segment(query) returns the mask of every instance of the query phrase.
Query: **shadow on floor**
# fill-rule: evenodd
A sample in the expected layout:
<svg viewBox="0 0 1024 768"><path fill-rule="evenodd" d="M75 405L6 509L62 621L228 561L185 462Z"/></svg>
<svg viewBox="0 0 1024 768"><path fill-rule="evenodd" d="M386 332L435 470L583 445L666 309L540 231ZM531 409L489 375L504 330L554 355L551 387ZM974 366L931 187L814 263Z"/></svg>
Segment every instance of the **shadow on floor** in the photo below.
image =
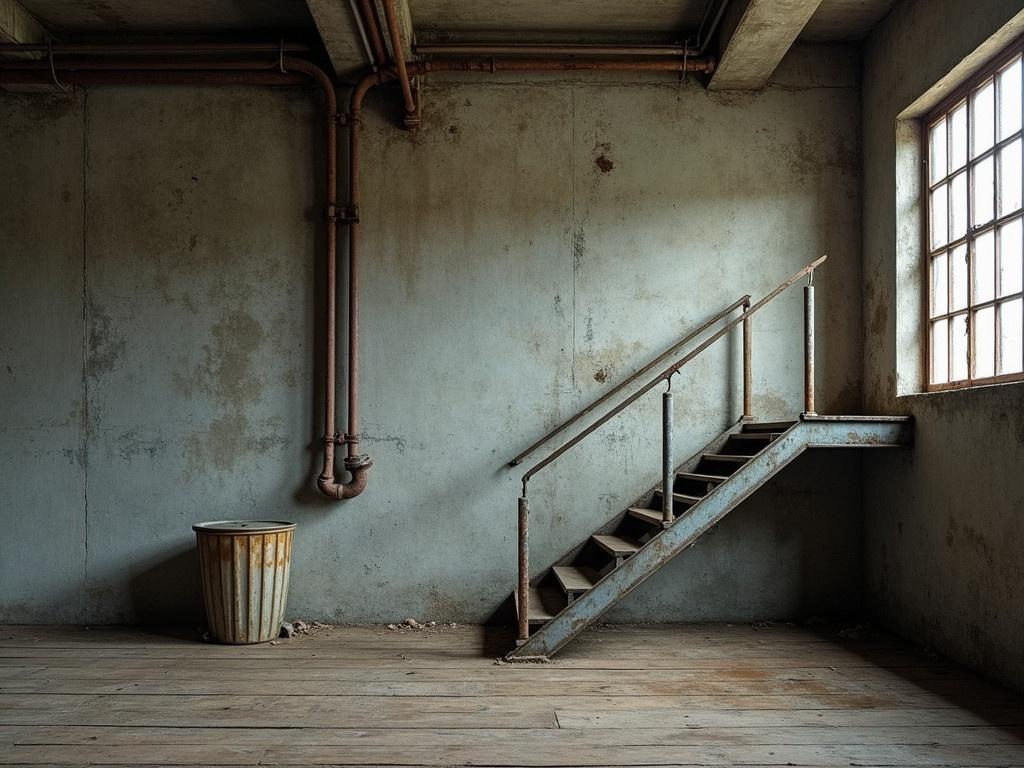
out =
<svg viewBox="0 0 1024 768"><path fill-rule="evenodd" d="M136 623L142 625L199 625L205 623L197 550L191 546L170 550L164 555L150 559L144 568L130 579L129 589Z"/></svg>

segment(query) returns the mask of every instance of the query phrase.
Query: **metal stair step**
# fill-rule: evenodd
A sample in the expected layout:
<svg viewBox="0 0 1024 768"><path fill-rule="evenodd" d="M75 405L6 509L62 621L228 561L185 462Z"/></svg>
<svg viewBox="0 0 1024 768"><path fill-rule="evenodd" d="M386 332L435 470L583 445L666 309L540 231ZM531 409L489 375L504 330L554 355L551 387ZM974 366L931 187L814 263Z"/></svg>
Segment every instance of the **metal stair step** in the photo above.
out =
<svg viewBox="0 0 1024 768"><path fill-rule="evenodd" d="M691 506L700 501L704 497L674 492L673 495L673 499L674 503L685 504L683 505ZM659 486L654 492L656 496L661 497L662 495L662 490Z"/></svg>
<svg viewBox="0 0 1024 768"><path fill-rule="evenodd" d="M547 623L566 606L565 596L558 590L553 588L539 587L529 587L529 625L541 625ZM513 591L514 606L518 609L518 589Z"/></svg>
<svg viewBox="0 0 1024 768"><path fill-rule="evenodd" d="M695 473L682 472L677 473L677 477L684 480L690 480L698 482L711 483L717 484L725 481L729 478L727 476L707 474Z"/></svg>
<svg viewBox="0 0 1024 768"><path fill-rule="evenodd" d="M588 567L566 566L554 566L552 570L557 581L568 596L570 603L577 596L590 590L600 579L596 571Z"/></svg>
<svg viewBox="0 0 1024 768"><path fill-rule="evenodd" d="M775 422L748 422L743 424L742 429L742 433L761 433L765 432L780 433L786 431L794 425L797 421L777 421Z"/></svg>
<svg viewBox="0 0 1024 768"><path fill-rule="evenodd" d="M640 549L642 545L624 538L611 534L595 534L590 537L601 549L618 559L627 557L633 554Z"/></svg>
<svg viewBox="0 0 1024 768"><path fill-rule="evenodd" d="M714 462L720 462L741 465L753 458L753 455L714 454L706 453L701 455L703 460Z"/></svg>
<svg viewBox="0 0 1024 768"><path fill-rule="evenodd" d="M663 521L662 511L653 509L635 507L631 507L627 510L629 515L644 522L660 528Z"/></svg>
<svg viewBox="0 0 1024 768"><path fill-rule="evenodd" d="M728 439L745 442L762 443L767 443L781 436L782 432L742 432L730 435Z"/></svg>

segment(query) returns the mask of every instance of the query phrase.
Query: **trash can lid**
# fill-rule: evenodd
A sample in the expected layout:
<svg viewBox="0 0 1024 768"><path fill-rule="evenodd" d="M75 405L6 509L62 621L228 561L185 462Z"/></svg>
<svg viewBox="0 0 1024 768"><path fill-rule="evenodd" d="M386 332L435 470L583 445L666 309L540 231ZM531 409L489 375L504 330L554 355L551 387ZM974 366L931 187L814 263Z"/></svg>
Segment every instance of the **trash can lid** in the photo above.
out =
<svg viewBox="0 0 1024 768"><path fill-rule="evenodd" d="M261 534L278 533L292 530L296 527L295 523L283 521L231 520L213 521L200 523L192 526L194 531L206 533L227 535L250 534Z"/></svg>

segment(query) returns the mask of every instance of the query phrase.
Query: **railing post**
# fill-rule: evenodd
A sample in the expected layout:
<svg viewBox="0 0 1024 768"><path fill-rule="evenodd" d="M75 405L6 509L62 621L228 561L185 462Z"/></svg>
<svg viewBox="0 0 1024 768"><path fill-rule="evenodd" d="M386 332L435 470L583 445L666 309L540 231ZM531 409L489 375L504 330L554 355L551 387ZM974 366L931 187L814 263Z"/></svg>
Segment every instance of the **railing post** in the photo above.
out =
<svg viewBox="0 0 1024 768"><path fill-rule="evenodd" d="M751 318L744 318L742 325L743 341L743 420L748 421L753 420L752 409L752 337ZM749 297L742 305L744 313L748 312L751 306Z"/></svg>
<svg viewBox="0 0 1024 768"><path fill-rule="evenodd" d="M673 427L673 398L670 390L663 393L663 441L662 464L662 489L663 493L662 504L662 525L666 528L672 524L674 518L673 511L674 478L673 465L672 435ZM668 381L671 388L671 376Z"/></svg>
<svg viewBox="0 0 1024 768"><path fill-rule="evenodd" d="M809 276L808 283L804 288L804 314L805 336L804 355L805 383L804 414L815 415L815 334L813 270Z"/></svg>
<svg viewBox="0 0 1024 768"><path fill-rule="evenodd" d="M529 574L528 551L528 516L529 512L528 501L525 495L525 483L524 485L524 495L518 499L518 634L517 645L525 642L529 637Z"/></svg>

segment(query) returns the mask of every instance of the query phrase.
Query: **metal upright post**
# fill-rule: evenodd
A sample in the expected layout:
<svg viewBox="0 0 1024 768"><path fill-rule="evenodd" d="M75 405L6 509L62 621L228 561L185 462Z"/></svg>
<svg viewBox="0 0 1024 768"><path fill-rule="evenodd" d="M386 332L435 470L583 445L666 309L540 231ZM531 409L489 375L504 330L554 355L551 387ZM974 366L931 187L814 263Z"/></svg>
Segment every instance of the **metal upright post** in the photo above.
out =
<svg viewBox="0 0 1024 768"><path fill-rule="evenodd" d="M525 483L524 485L524 495L518 499L518 537L519 541L518 552L518 643L524 643L529 637L529 574L528 551L528 518L529 512L528 501L525 495Z"/></svg>
<svg viewBox="0 0 1024 768"><path fill-rule="evenodd" d="M804 310L805 340L804 351L805 389L804 413L808 415L815 415L815 332L813 270L804 289Z"/></svg>
<svg viewBox="0 0 1024 768"><path fill-rule="evenodd" d="M662 489L663 493L662 506L662 521L663 527L668 527L674 521L673 506L674 481L672 440L673 424L673 397L670 389L663 394L663 441L662 464ZM669 378L669 386L671 386L671 378Z"/></svg>
<svg viewBox="0 0 1024 768"><path fill-rule="evenodd" d="M748 317L743 320L742 326L743 342L743 420L748 421L753 420L752 409L752 336L751 319ZM751 306L749 298L743 304L743 313L748 312Z"/></svg>

